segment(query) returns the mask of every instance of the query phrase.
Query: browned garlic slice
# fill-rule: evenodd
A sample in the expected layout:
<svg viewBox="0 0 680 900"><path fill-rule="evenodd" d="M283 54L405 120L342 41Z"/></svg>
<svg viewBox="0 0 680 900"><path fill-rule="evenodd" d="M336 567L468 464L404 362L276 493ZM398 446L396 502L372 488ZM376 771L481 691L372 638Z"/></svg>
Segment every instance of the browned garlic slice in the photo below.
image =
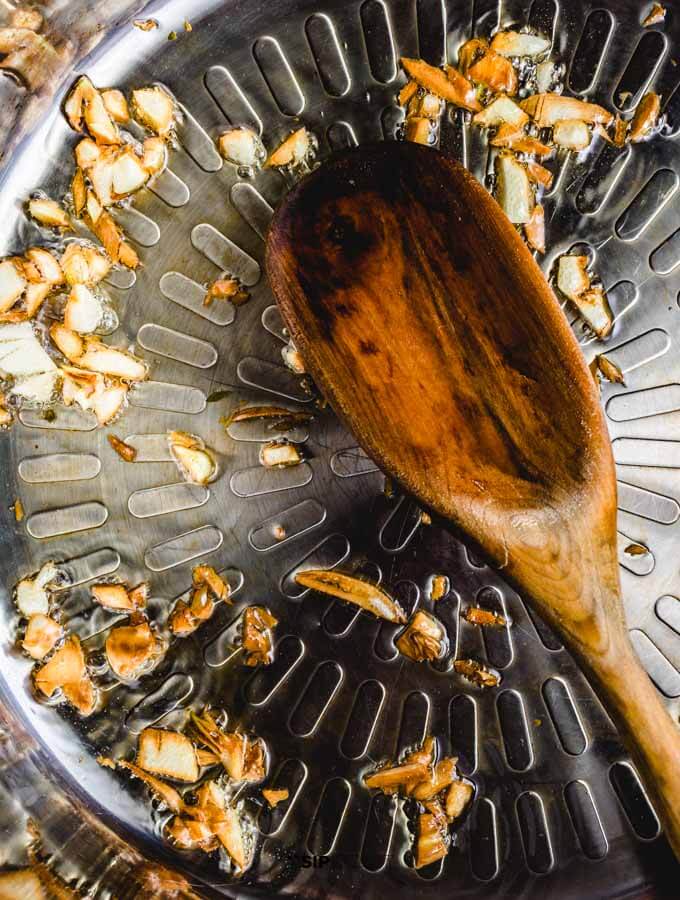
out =
<svg viewBox="0 0 680 900"><path fill-rule="evenodd" d="M93 585L91 591L93 600L101 606L113 610L133 612L145 607L148 594L148 584L144 582L129 590L126 585L115 583L105 583Z"/></svg>
<svg viewBox="0 0 680 900"><path fill-rule="evenodd" d="M427 780L430 775L430 767L425 762L405 762L398 765L388 765L365 777L363 782L367 788L379 790L386 794L398 792L402 788L408 789Z"/></svg>
<svg viewBox="0 0 680 900"><path fill-rule="evenodd" d="M246 654L245 664L249 666L255 666L260 664L267 665L273 661L273 630L279 622L264 606L250 606L243 612L242 639L242 646Z"/></svg>
<svg viewBox="0 0 680 900"><path fill-rule="evenodd" d="M398 624L406 624L406 615L399 603L377 586L359 578L333 571L321 570L308 570L295 573L295 581L300 585L354 604L385 620Z"/></svg>
<svg viewBox="0 0 680 900"><path fill-rule="evenodd" d="M113 761L99 756L97 760L100 765L112 768L116 767L123 768L147 785L154 795L170 810L178 814L184 810L185 806L182 798L176 789L157 778L149 774L135 764L122 760Z"/></svg>
<svg viewBox="0 0 680 900"><path fill-rule="evenodd" d="M591 139L591 134L586 122L570 119L556 122L553 129L553 141L559 146L572 151L581 151L589 146Z"/></svg>
<svg viewBox="0 0 680 900"><path fill-rule="evenodd" d="M206 585L211 591L216 599L223 601L229 600L230 594L230 589L227 583L216 571L212 566L200 565L194 568L192 575L193 581L195 586Z"/></svg>
<svg viewBox="0 0 680 900"><path fill-rule="evenodd" d="M283 802L289 798L289 793L288 789L262 789L262 795L267 802L270 808L275 808L279 803Z"/></svg>
<svg viewBox="0 0 680 900"><path fill-rule="evenodd" d="M27 204L27 209L30 216L41 224L49 227L61 229L71 229L71 223L68 215L59 203L50 199L37 197L29 200Z"/></svg>
<svg viewBox="0 0 680 900"><path fill-rule="evenodd" d="M127 381L140 381L146 379L148 372L146 365L138 358L129 352L109 346L93 338L86 338L84 354L78 360L79 365L83 368Z"/></svg>
<svg viewBox="0 0 680 900"><path fill-rule="evenodd" d="M156 86L137 89L132 92L132 114L136 121L148 128L158 136L166 136L173 128L175 116L175 105L173 100L161 87Z"/></svg>
<svg viewBox="0 0 680 900"><path fill-rule="evenodd" d="M509 30L498 32L492 39L490 46L493 51L505 57L529 57L533 58L543 55L550 47L550 41L537 35Z"/></svg>
<svg viewBox="0 0 680 900"><path fill-rule="evenodd" d="M22 647L33 659L42 660L52 651L63 635L63 631L60 625L52 618L42 613L30 616L22 643Z"/></svg>
<svg viewBox="0 0 680 900"><path fill-rule="evenodd" d="M507 621L504 616L479 607L472 606L467 608L464 613L464 617L467 622L484 627L501 628L507 626Z"/></svg>
<svg viewBox="0 0 680 900"><path fill-rule="evenodd" d="M632 143L638 142L650 135L657 123L659 117L661 101L659 95L650 91L640 100L630 125L629 138Z"/></svg>
<svg viewBox="0 0 680 900"><path fill-rule="evenodd" d="M521 108L528 113L539 127L553 127L558 122L568 120L576 120L591 124L600 123L608 126L614 119L614 115L601 106L571 97L567 97L554 93L543 93L530 96L521 102Z"/></svg>
<svg viewBox="0 0 680 900"><path fill-rule="evenodd" d="M408 795L421 802L423 802L434 798L453 782L457 777L456 764L457 766L457 757L448 757L439 761L431 772L427 779L412 786L408 791Z"/></svg>
<svg viewBox="0 0 680 900"><path fill-rule="evenodd" d="M531 181L546 188L550 188L553 180L553 174L549 169L534 161L530 161L526 163L527 173Z"/></svg>
<svg viewBox="0 0 680 900"><path fill-rule="evenodd" d="M513 100L503 95L498 97L482 110L474 115L472 123L485 127L493 127L506 124L511 125L516 129L521 129L529 120L529 115Z"/></svg>
<svg viewBox="0 0 680 900"><path fill-rule="evenodd" d="M284 440L272 441L262 446L260 453L260 462L266 468L289 467L301 464L304 460L304 456L298 445Z"/></svg>
<svg viewBox="0 0 680 900"><path fill-rule="evenodd" d="M441 812L441 806L436 802L432 807L432 811L419 814L416 825L416 833L414 857L414 864L416 869L429 865L446 856L450 845L450 838L448 834L446 819Z"/></svg>
<svg viewBox="0 0 680 900"><path fill-rule="evenodd" d="M284 426L294 427L296 425L309 423L314 417L313 413L303 410L290 410L283 407L267 406L251 406L238 409L222 422L227 426L233 423L261 419L271 419L274 427L284 430Z"/></svg>
<svg viewBox="0 0 680 900"><path fill-rule="evenodd" d="M112 448L125 462L132 462L136 459L137 453L136 448L126 443L113 434L109 434L107 437L109 443Z"/></svg>
<svg viewBox="0 0 680 900"><path fill-rule="evenodd" d="M545 253L545 220L544 207L538 203L534 208L529 220L524 226L524 233L530 247L540 253Z"/></svg>
<svg viewBox="0 0 680 900"><path fill-rule="evenodd" d="M420 610L413 615L404 631L395 642L397 649L405 656L417 662L428 661L434 661L440 658L446 650L447 644L446 632L441 622L428 612Z"/></svg>
<svg viewBox="0 0 680 900"><path fill-rule="evenodd" d="M168 443L171 453L183 476L188 482L198 484L207 484L215 475L217 471L217 464L211 452L199 437L182 431L170 431L168 435Z"/></svg>
<svg viewBox="0 0 680 900"><path fill-rule="evenodd" d="M70 243L66 248L61 259L61 267L66 281L69 285L82 284L94 285L106 277L111 267L111 263L102 252L93 247L84 244Z"/></svg>
<svg viewBox="0 0 680 900"><path fill-rule="evenodd" d="M141 621L134 624L130 624L117 626L111 629L105 643L105 652L112 671L120 678L124 680L134 680L147 672L158 662L164 651L164 645L152 630L147 621Z"/></svg>
<svg viewBox="0 0 680 900"><path fill-rule="evenodd" d="M155 175L164 170L167 164L167 144L161 137L150 137L143 141L141 163L150 176Z"/></svg>
<svg viewBox="0 0 680 900"><path fill-rule="evenodd" d="M468 77L474 82L483 85L493 92L515 95L518 89L518 78L517 73L509 59L491 49L483 54L478 60L471 65L467 73Z"/></svg>
<svg viewBox="0 0 680 900"><path fill-rule="evenodd" d="M535 203L533 190L525 166L510 154L502 153L497 157L495 166L497 179L495 197L508 218L514 224L524 224L530 221Z"/></svg>
<svg viewBox="0 0 680 900"><path fill-rule="evenodd" d="M222 300L228 300L238 306L246 302L249 298L249 293L243 289L237 280L233 278L220 278L213 282L209 285L203 302L203 306L210 306L215 299Z"/></svg>
<svg viewBox="0 0 680 900"><path fill-rule="evenodd" d="M63 692L65 699L83 715L90 715L94 710L97 698L96 691L87 671L84 655L78 637L72 634L43 666L34 673L35 688L50 698L60 688Z"/></svg>
<svg viewBox="0 0 680 900"><path fill-rule="evenodd" d="M83 131L83 118L89 133L97 143L107 145L118 145L121 141L118 129L107 109L100 93L86 76L81 76L74 86L65 103L64 110L71 126L77 131Z"/></svg>
<svg viewBox="0 0 680 900"><path fill-rule="evenodd" d="M210 852L218 848L218 841L211 827L204 822L185 816L176 815L168 824L165 832L170 841L177 847L184 850L195 850L200 849L206 852Z"/></svg>
<svg viewBox="0 0 680 900"><path fill-rule="evenodd" d="M604 289L600 286L592 286L587 269L588 259L584 256L563 255L559 258L557 278L557 288L575 304L582 317L595 334L600 338L606 337L611 330L613 323L613 316Z"/></svg>
<svg viewBox="0 0 680 900"><path fill-rule="evenodd" d="M46 282L50 285L59 285L63 283L64 279L64 274L60 264L56 258L46 249L39 247L33 247L26 251L26 257L29 264L36 269L37 275L40 281Z"/></svg>
<svg viewBox="0 0 680 900"><path fill-rule="evenodd" d="M499 676L489 670L481 663L473 659L460 659L454 661L454 668L456 672L464 677L471 682L485 688L498 686L500 680Z"/></svg>
<svg viewBox="0 0 680 900"><path fill-rule="evenodd" d="M559 258L557 280L557 285L560 291L571 300L576 300L582 294L590 288L591 280L587 271L588 256L563 255Z"/></svg>
<svg viewBox="0 0 680 900"><path fill-rule="evenodd" d="M224 159L236 165L252 169L259 168L266 159L266 151L258 134L250 128L242 126L229 129L221 134L218 139L218 149Z"/></svg>
<svg viewBox="0 0 680 900"><path fill-rule="evenodd" d="M172 611L168 621L168 625L172 634L179 637L185 637L193 633L203 622L208 620L214 612L215 604L206 585L202 585L192 590L189 603L179 600Z"/></svg>
<svg viewBox="0 0 680 900"><path fill-rule="evenodd" d="M409 82L415 86L415 90L408 103L408 118L422 118L434 121L438 120L444 108L444 104L441 98L435 94L430 93L423 91L418 91L416 82Z"/></svg>
<svg viewBox="0 0 680 900"><path fill-rule="evenodd" d="M234 806L229 804L224 790L217 782L211 781L203 784L197 791L197 807L187 809L195 819L204 823L215 835L233 862L237 873L243 872L250 865L250 857L245 843L241 821L238 811Z"/></svg>
<svg viewBox="0 0 680 900"><path fill-rule="evenodd" d="M439 574L432 576L430 590L430 597L433 602L436 602L442 599L449 593L450 587L450 582L447 576Z"/></svg>
<svg viewBox="0 0 680 900"><path fill-rule="evenodd" d="M409 78L416 82L427 91L455 105L475 112L480 110L481 106L477 98L475 89L471 82L455 68L447 67L446 71L432 66L420 59L401 57L401 64Z"/></svg>
<svg viewBox="0 0 680 900"><path fill-rule="evenodd" d="M452 822L461 816L470 802L474 793L474 789L472 785L462 780L456 780L450 786L447 792L445 800L445 811L448 821Z"/></svg>
<svg viewBox="0 0 680 900"><path fill-rule="evenodd" d="M17 607L22 615L28 618L37 614L47 614L49 610L50 596L49 589L58 579L60 574L55 562L49 561L44 564L34 576L20 580L15 588L15 600Z"/></svg>
<svg viewBox="0 0 680 900"><path fill-rule="evenodd" d="M138 29L144 32L148 32L157 29L159 25L158 21L154 19L149 18L147 19L137 19L133 20L133 26Z"/></svg>
<svg viewBox="0 0 680 900"><path fill-rule="evenodd" d="M624 375L618 365L603 354L598 354L594 360L595 368L605 379L611 383L615 383L625 385Z"/></svg>
<svg viewBox="0 0 680 900"><path fill-rule="evenodd" d="M428 118L410 116L405 120L404 133L404 138L408 141L425 145L433 143L436 133L433 128L434 124L432 120Z"/></svg>
<svg viewBox="0 0 680 900"><path fill-rule="evenodd" d="M266 162L267 167L297 167L306 161L314 149L315 143L312 133L304 126L295 131L280 144L269 156Z"/></svg>
<svg viewBox="0 0 680 900"><path fill-rule="evenodd" d="M658 2L654 2L650 11L644 19L642 23L643 27L647 27L664 22L666 13L665 7Z"/></svg>
<svg viewBox="0 0 680 900"><path fill-rule="evenodd" d="M102 98L105 108L115 123L124 124L129 121L129 110L126 98L120 90L114 89L101 91Z"/></svg>
<svg viewBox="0 0 680 900"><path fill-rule="evenodd" d="M194 713L190 715L196 739L214 753L231 779L238 782L242 781L253 782L262 780L265 776L265 763L264 746L260 738L251 738L247 735L222 730L210 711L206 709L200 716Z"/></svg>
<svg viewBox="0 0 680 900"><path fill-rule="evenodd" d="M147 772L190 783L198 780L199 771L194 744L182 733L156 728L146 728L141 733L139 739L136 764Z"/></svg>
<svg viewBox="0 0 680 900"><path fill-rule="evenodd" d="M298 375L302 375L306 373L306 369L304 361L300 353L291 341L281 351L285 365L293 372Z"/></svg>

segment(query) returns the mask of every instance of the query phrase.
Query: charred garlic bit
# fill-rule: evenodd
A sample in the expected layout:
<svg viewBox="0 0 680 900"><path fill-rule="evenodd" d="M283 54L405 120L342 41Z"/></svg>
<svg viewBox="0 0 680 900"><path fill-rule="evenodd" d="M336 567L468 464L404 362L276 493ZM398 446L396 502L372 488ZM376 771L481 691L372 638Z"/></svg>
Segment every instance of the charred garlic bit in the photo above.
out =
<svg viewBox="0 0 680 900"><path fill-rule="evenodd" d="M137 122L152 131L156 136L163 137L167 136L172 130L175 122L176 110L174 101L165 90L158 86L154 86L133 90L131 100L131 111L134 118Z"/></svg>
<svg viewBox="0 0 680 900"><path fill-rule="evenodd" d="M224 731L210 711L206 709L201 715L191 713L192 735L196 741L210 750L217 758L231 780L237 782L260 782L265 776L265 748L261 739L240 733Z"/></svg>
<svg viewBox="0 0 680 900"><path fill-rule="evenodd" d="M663 23L665 19L666 11L665 7L658 2L654 2L649 12L642 22L643 27L649 27L653 25Z"/></svg>
<svg viewBox="0 0 680 900"><path fill-rule="evenodd" d="M97 693L88 673L82 647L77 636L71 635L43 666L34 672L34 682L38 691L51 698L57 690L61 689L65 700L83 715L88 717L94 710L97 699Z"/></svg>
<svg viewBox="0 0 680 900"><path fill-rule="evenodd" d="M441 658L445 653L448 644L444 627L432 614L422 611L418 611L412 617L403 633L396 639L395 644L401 654L417 662L428 661L434 661Z"/></svg>
<svg viewBox="0 0 680 900"><path fill-rule="evenodd" d="M243 612L242 637L241 643L246 655L245 662L246 666L267 665L273 661L273 630L279 622L264 606L250 606Z"/></svg>
<svg viewBox="0 0 680 900"><path fill-rule="evenodd" d="M94 602L105 608L112 610L133 612L145 608L149 590L149 584L144 582L131 589L124 584L110 583L97 584L92 586L91 593Z"/></svg>
<svg viewBox="0 0 680 900"><path fill-rule="evenodd" d="M281 351L285 365L294 373L298 375L302 375L306 374L306 369L304 361L299 351L295 346L292 341L290 341Z"/></svg>
<svg viewBox="0 0 680 900"><path fill-rule="evenodd" d="M429 93L462 108L475 112L481 109L474 86L464 75L452 66L448 66L443 70L430 65L423 60L401 57L401 64L408 77Z"/></svg>
<svg viewBox="0 0 680 900"><path fill-rule="evenodd" d="M247 290L245 290L235 278L225 277L216 280L209 285L206 292L203 303L204 306L211 306L214 300L227 300L236 306L240 306L249 300L250 296Z"/></svg>
<svg viewBox="0 0 680 900"><path fill-rule="evenodd" d="M288 789L262 789L262 795L272 810L280 803L286 801L289 797L289 793Z"/></svg>
<svg viewBox="0 0 680 900"><path fill-rule="evenodd" d="M134 462L137 455L137 449L126 443L113 434L109 434L107 437L109 443L113 450L126 462Z"/></svg>
<svg viewBox="0 0 680 900"><path fill-rule="evenodd" d="M657 124L659 118L661 101L658 94L651 92L644 95L637 107L633 118L630 124L629 138L631 142L635 143L640 141L652 134Z"/></svg>
<svg viewBox="0 0 680 900"><path fill-rule="evenodd" d="M37 613L29 617L24 637L21 643L22 648L35 660L42 660L51 652L63 636L63 631L59 623L49 616L42 613Z"/></svg>
<svg viewBox="0 0 680 900"><path fill-rule="evenodd" d="M275 468L295 466L301 464L304 460L304 456L298 445L284 440L272 441L262 446L260 453L260 463L266 468Z"/></svg>
<svg viewBox="0 0 680 900"><path fill-rule="evenodd" d="M534 194L526 168L522 163L513 156L507 153L501 153L496 159L495 167L496 171L496 199L510 221L514 224L525 224L530 222L535 204Z"/></svg>
<svg viewBox="0 0 680 900"><path fill-rule="evenodd" d="M152 669L158 662L164 653L165 645L154 632L148 622L138 613L134 613L129 620L129 624L116 626L110 630L105 643L105 652L111 670L121 679L125 681L135 680Z"/></svg>
<svg viewBox="0 0 680 900"><path fill-rule="evenodd" d="M60 577L59 570L54 562L50 561L42 566L38 573L31 577L22 579L15 587L15 603L20 613L27 618L37 614L47 615L50 607L50 589L56 585Z"/></svg>
<svg viewBox="0 0 680 900"><path fill-rule="evenodd" d="M505 617L488 610L483 609L479 607L472 606L467 608L464 613L464 617L468 623L484 627L499 628L506 627L507 621Z"/></svg>
<svg viewBox="0 0 680 900"><path fill-rule="evenodd" d="M218 139L219 152L224 159L244 170L247 175L262 166L266 159L266 151L258 134L253 130L247 127L242 126L229 129L220 135Z"/></svg>
<svg viewBox="0 0 680 900"><path fill-rule="evenodd" d="M217 472L217 466L214 456L201 439L194 435L180 431L170 431L168 435L168 442L171 454L178 466L183 477L190 483L205 485L214 478Z"/></svg>
<svg viewBox="0 0 680 900"><path fill-rule="evenodd" d="M137 766L150 773L170 778L174 780L190 783L198 780L199 772L195 748L191 740L181 733L155 728L147 728L140 733L136 762Z"/></svg>
<svg viewBox="0 0 680 900"><path fill-rule="evenodd" d="M28 201L26 208L29 215L40 224L50 228L67 230L71 228L71 223L68 215L59 203L53 200L42 197L34 197Z"/></svg>
<svg viewBox="0 0 680 900"><path fill-rule="evenodd" d="M464 677L472 683L484 688L493 687L497 686L500 682L500 676L486 668L483 664L473 659L460 659L454 661L454 668L456 672Z"/></svg>
<svg viewBox="0 0 680 900"><path fill-rule="evenodd" d="M607 336L611 330L613 323L613 316L604 289L600 286L593 286L587 270L588 260L586 256L563 255L559 258L557 276L557 287L562 294L574 303L585 322L596 335L601 339Z"/></svg>
<svg viewBox="0 0 680 900"><path fill-rule="evenodd" d="M304 126L295 131L280 144L269 156L266 162L266 166L294 170L308 165L312 160L318 146L316 137Z"/></svg>
<svg viewBox="0 0 680 900"><path fill-rule="evenodd" d="M406 624L406 615L400 604L379 587L359 578L334 571L320 570L308 570L295 573L295 580L297 584L316 591L354 604L380 618L396 624Z"/></svg>

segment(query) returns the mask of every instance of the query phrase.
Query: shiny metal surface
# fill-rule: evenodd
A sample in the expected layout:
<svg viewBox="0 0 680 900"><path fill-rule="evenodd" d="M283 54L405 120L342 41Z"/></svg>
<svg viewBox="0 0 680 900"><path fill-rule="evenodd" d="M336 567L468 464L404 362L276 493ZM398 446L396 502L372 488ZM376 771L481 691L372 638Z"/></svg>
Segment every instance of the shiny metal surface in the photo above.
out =
<svg viewBox="0 0 680 900"><path fill-rule="evenodd" d="M150 363L152 381L137 388L123 420L110 430L139 448L135 464L123 464L87 415L59 409L53 423L28 410L10 434L0 436L0 462L5 500L0 509L3 694L8 710L30 735L30 765L9 762L0 774L6 793L44 824L59 872L90 886L93 897L122 896L96 854L55 826L35 784L34 765L53 781L54 808L69 795L143 851L182 871L199 891L244 896L264 888L303 897L444 896L624 897L668 883L674 866L657 823L606 715L568 655L501 578L438 527L425 525L409 498L383 496L383 478L327 409L294 437L306 447L308 462L296 469L265 471L258 465L261 425L232 425L227 434L218 420L246 401L310 405L307 388L283 366L284 333L260 268L268 216L290 183L273 171L245 180L215 152L214 139L228 122L255 126L271 148L301 119L320 139L320 156L349 143L395 137L399 54L419 55L439 64L467 36L518 22L554 36L554 57L565 64L572 88L599 102L629 111L649 83L663 96L669 122L656 140L617 152L598 142L583 156L557 155L555 186L546 202L549 250L544 267L576 242L589 245L618 319L605 351L625 372L626 386L604 385L603 396L619 468L621 565L627 616L636 648L676 719L680 710L680 581L675 550L680 524L680 366L676 358L680 248L676 227L680 101L673 58L680 39L680 21L671 9L664 28L642 30L638 3L367 0L360 2L173 2L146 10L162 22L155 33L114 27L91 56L76 64L99 84L126 87L160 80L185 110L169 172L137 199L125 222L144 262L135 279L118 272L107 285L121 322L110 341L135 348ZM104 711L85 721L34 700L28 680L30 666L15 648L11 585L49 558L64 562L72 582L61 598L66 620L95 656L114 620L88 600L88 581L105 574L151 582L153 618L162 626L172 600L189 588L194 560L226 569L236 597L191 639L174 642L161 666L135 684L120 684L103 667L97 677L107 695ZM289 788L291 800L271 814L248 805L261 830L255 864L238 888L210 857L173 853L159 838L160 821L142 787L97 766L96 755L127 753L146 724L181 725L188 707L208 702L228 709L231 719L266 738L275 785ZM429 605L428 581L435 572L448 575L452 590L437 608L458 653L487 659L504 676L499 690L482 694L445 667L415 666L398 658L388 626L303 592L291 579L298 565L349 566L389 585L407 606ZM421 739L428 730L460 758L460 769L478 786L475 807L456 831L456 847L437 871L416 873L403 862L410 843L405 815L386 797L370 798L360 777L372 764ZM37 187L56 194L67 188L73 137L59 111L62 91L0 173L1 252L15 251L43 237L22 215L18 200ZM265 602L281 620L275 664L255 674L241 665L232 645L241 608ZM169 427L196 432L218 453L221 476L207 491L180 484L162 437ZM490 168L486 138L455 111L443 123L440 142L484 181ZM226 268L251 288L252 301L236 310L202 307L200 286ZM475 598L510 615L512 627L483 637L458 614ZM5 835L8 849L23 825L10 810ZM331 856L324 868L303 868L303 853ZM19 496L27 519L17 525L9 508ZM624 553L631 541L650 548L640 557ZM587 359L604 348L583 336ZM283 524L286 540L272 537Z"/></svg>

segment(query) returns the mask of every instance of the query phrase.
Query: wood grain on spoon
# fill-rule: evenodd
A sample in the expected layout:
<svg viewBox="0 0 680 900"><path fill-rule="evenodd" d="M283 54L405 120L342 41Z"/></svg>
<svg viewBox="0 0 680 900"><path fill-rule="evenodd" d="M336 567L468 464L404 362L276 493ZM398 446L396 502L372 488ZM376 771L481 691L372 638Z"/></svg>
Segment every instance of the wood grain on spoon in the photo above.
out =
<svg viewBox="0 0 680 900"><path fill-rule="evenodd" d="M629 644L621 606L616 544L616 485L610 444L596 388L565 317L530 252L489 194L458 163L431 149L401 142L362 147L331 159L294 188L276 212L268 238L267 271L286 324L312 375L365 450L412 494L461 534L473 539L565 639L584 666L633 753L676 853L680 858L680 736Z"/></svg>

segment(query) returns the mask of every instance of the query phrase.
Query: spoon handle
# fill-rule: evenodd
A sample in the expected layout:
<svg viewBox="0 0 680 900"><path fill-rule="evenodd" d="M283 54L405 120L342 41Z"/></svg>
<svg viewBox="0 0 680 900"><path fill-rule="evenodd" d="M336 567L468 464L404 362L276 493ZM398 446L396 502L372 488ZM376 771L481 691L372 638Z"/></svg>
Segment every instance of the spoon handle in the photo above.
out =
<svg viewBox="0 0 680 900"><path fill-rule="evenodd" d="M633 758L638 768L655 810L661 821L668 841L676 856L680 860L680 729L670 717L649 677L642 667L626 636L622 635L616 654L610 654L608 663L595 662L592 658L582 661L592 674L594 684Z"/></svg>

